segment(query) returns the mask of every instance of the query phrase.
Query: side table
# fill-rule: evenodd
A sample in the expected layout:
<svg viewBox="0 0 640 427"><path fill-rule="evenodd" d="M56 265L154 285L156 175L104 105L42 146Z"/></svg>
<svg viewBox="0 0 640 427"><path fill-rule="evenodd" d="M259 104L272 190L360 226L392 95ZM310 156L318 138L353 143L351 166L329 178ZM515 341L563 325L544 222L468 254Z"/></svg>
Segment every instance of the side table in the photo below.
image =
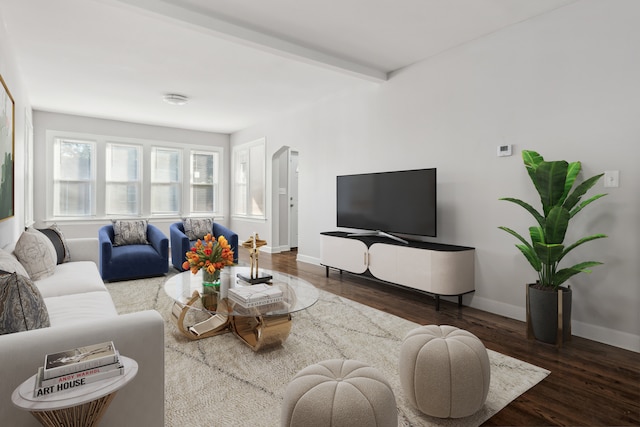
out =
<svg viewBox="0 0 640 427"><path fill-rule="evenodd" d="M12 403L19 408L29 411L45 427L90 427L98 424L118 390L122 388L136 376L138 369L138 365L136 361L130 358L119 356L124 368L124 374L119 376L99 381L83 386L78 389L55 393L37 398L33 397L36 375L32 376L15 389L12 395Z"/></svg>

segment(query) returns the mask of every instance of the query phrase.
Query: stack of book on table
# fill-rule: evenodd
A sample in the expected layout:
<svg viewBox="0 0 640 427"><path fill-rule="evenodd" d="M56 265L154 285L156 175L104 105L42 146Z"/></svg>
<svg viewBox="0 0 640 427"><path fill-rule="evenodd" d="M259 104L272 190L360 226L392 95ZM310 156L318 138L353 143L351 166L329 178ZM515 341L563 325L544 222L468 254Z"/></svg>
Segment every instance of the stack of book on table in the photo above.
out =
<svg viewBox="0 0 640 427"><path fill-rule="evenodd" d="M228 294L228 298L232 301L244 307L255 307L280 302L283 300L283 291L279 288L265 283L248 286L240 286L229 289Z"/></svg>
<svg viewBox="0 0 640 427"><path fill-rule="evenodd" d="M76 389L95 382L124 374L124 368L121 363L119 354L112 341L96 344L45 355L44 366L38 367L34 390L34 397L40 397L54 393Z"/></svg>

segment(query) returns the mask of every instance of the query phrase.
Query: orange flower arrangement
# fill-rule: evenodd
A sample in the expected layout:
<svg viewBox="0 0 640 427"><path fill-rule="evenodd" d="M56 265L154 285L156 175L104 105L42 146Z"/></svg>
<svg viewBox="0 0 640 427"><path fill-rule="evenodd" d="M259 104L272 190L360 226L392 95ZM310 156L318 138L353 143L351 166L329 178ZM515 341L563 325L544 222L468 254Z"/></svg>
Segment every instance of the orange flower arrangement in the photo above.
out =
<svg viewBox="0 0 640 427"><path fill-rule="evenodd" d="M207 273L212 274L217 270L221 270L228 265L233 265L233 260L234 254L226 238L222 235L218 237L217 241L213 238L211 234L207 234L202 240L198 239L194 246L185 254L186 260L183 264L183 269L188 269L195 275L202 267Z"/></svg>

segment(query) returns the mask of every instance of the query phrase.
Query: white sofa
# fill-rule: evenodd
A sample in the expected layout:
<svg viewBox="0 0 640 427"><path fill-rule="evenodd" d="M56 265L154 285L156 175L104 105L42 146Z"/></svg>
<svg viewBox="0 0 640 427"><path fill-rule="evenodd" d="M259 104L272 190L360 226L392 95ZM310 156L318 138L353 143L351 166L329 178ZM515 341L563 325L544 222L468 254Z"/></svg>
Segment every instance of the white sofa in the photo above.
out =
<svg viewBox="0 0 640 427"><path fill-rule="evenodd" d="M11 401L11 394L17 386L36 372L37 368L43 364L45 354L85 345L112 340L120 353L137 361L139 367L137 377L118 392L101 422L100 426L164 426L164 321L158 312L152 310L122 315L118 315L113 302L98 272L98 238L80 239L67 239L71 261L57 265L53 275L34 282L45 300L51 327L9 334L0 335L0 425L15 427L41 425L30 413L14 406Z"/></svg>

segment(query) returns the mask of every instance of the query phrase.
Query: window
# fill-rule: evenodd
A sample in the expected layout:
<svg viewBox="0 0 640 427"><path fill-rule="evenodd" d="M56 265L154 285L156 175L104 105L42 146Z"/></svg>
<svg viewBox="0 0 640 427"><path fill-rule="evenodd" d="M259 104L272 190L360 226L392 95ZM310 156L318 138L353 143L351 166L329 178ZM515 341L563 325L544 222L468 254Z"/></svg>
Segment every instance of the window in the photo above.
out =
<svg viewBox="0 0 640 427"><path fill-rule="evenodd" d="M106 149L105 202L105 213L108 215L139 215L141 212L141 181L142 177L141 164L141 147L137 146L111 143L107 143Z"/></svg>
<svg viewBox="0 0 640 427"><path fill-rule="evenodd" d="M219 164L218 153L207 152L203 151L191 151L191 158L190 189L191 213L204 213L211 214L219 212L218 201L218 187Z"/></svg>
<svg viewBox="0 0 640 427"><path fill-rule="evenodd" d="M152 147L151 152L151 184L150 193L152 214L179 214L181 210L181 198L182 174L181 170L182 158L182 150L157 147Z"/></svg>
<svg viewBox="0 0 640 427"><path fill-rule="evenodd" d="M53 157L53 215L59 217L83 217L92 216L95 212L95 143L90 141L63 139L55 139Z"/></svg>
<svg viewBox="0 0 640 427"><path fill-rule="evenodd" d="M233 153L233 181L234 195L233 214L237 216L242 216L252 218L265 218L265 138L253 142L235 147Z"/></svg>
<svg viewBox="0 0 640 427"><path fill-rule="evenodd" d="M46 194L46 221L83 221L89 219L103 221L116 217L169 218L178 218L182 216L214 216L219 219L223 217L226 186L223 176L224 147L220 146L108 136L82 133L46 130L46 139L47 175Z"/></svg>

